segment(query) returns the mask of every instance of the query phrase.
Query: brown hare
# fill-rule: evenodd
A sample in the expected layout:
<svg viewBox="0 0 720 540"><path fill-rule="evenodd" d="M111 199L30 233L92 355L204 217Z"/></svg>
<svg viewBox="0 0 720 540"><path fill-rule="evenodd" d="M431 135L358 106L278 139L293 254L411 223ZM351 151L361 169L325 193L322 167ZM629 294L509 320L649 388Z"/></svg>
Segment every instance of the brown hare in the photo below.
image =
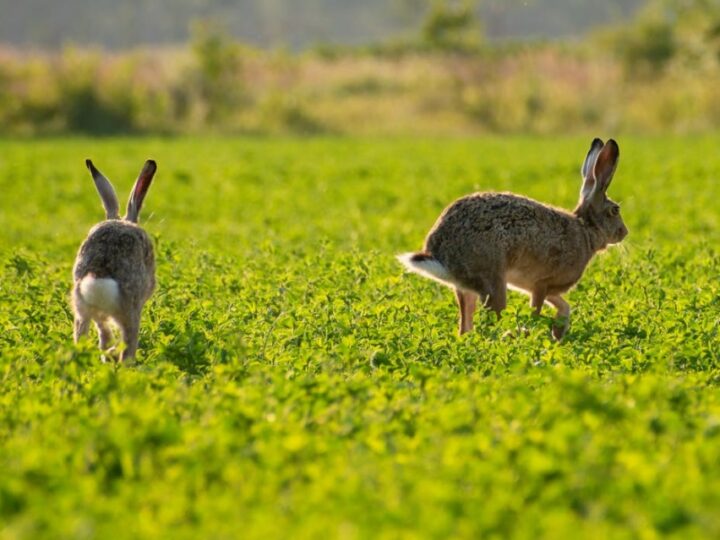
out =
<svg viewBox="0 0 720 540"><path fill-rule="evenodd" d="M579 203L572 213L511 193L482 192L460 198L445 209L427 236L424 251L399 255L398 259L410 270L454 288L460 312L459 334L467 332L473 328L472 320L478 296L482 303L499 315L506 306L506 291L508 286L531 296L531 305L538 315L545 301L557 309L557 317L551 334L560 341L569 327L570 305L560 296L575 285L595 253L624 239L628 233L619 212L619 205L608 198L606 193L615 172L619 157L619 147L612 138L605 144L597 137L592 143L581 169L583 180Z"/></svg>
<svg viewBox="0 0 720 540"><path fill-rule="evenodd" d="M108 352L113 333L108 322L113 321L120 327L125 347L122 353L122 360L133 358L137 348L142 307L155 289L155 265L153 245L147 233L136 224L142 204L156 171L156 163L151 160L146 161L134 186L129 199L125 217L120 218L118 200L111 184L88 158L86 163L102 201L107 219L93 227L80 247L73 269L72 303L74 310L74 338L75 342L88 331L91 320L95 322L99 336L100 349Z"/></svg>

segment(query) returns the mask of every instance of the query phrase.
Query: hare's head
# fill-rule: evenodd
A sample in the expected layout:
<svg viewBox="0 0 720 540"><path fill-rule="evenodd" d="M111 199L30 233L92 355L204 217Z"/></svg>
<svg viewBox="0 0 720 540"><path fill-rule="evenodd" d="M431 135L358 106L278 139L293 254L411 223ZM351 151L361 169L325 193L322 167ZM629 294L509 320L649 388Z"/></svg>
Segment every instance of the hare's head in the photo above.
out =
<svg viewBox="0 0 720 540"><path fill-rule="evenodd" d="M126 214L122 219L134 223L138 222L139 213L144 199L157 169L155 161L147 159L135 183L128 201ZM90 159L86 159L86 164L92 176L98 192L101 198L106 214L106 219L120 219L119 212L119 203L114 189L109 181L93 164Z"/></svg>
<svg viewBox="0 0 720 540"><path fill-rule="evenodd" d="M574 213L596 231L604 240L603 244L612 244L619 243L629 233L620 215L620 209L619 205L607 197L607 190L611 182L616 169L619 158L619 147L613 139L609 139L604 145L601 139L595 138L582 166L583 183L579 203Z"/></svg>

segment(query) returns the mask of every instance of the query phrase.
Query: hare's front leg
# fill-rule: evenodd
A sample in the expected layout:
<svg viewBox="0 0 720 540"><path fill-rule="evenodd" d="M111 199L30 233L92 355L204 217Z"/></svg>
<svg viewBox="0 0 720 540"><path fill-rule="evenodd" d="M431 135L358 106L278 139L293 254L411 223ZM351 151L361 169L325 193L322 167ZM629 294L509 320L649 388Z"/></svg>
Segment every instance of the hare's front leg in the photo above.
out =
<svg viewBox="0 0 720 540"><path fill-rule="evenodd" d="M95 323L99 338L99 346L102 353L101 358L103 362L113 361L117 360L117 356L115 354L116 347L111 345L113 338L112 330L107 319L103 320L96 320Z"/></svg>
<svg viewBox="0 0 720 540"><path fill-rule="evenodd" d="M473 329L473 316L476 308L477 296L475 293L456 288L455 291L460 313L459 322L459 336Z"/></svg>
<svg viewBox="0 0 720 540"><path fill-rule="evenodd" d="M569 328L570 306L560 295L551 295L547 297L547 301L557 309L556 320L556 324L553 325L552 332L553 337L557 340L561 340Z"/></svg>
<svg viewBox="0 0 720 540"><path fill-rule="evenodd" d="M110 348L110 344L112 340L112 332L107 320L100 321L95 321L95 323L99 338L99 346L102 351L106 351Z"/></svg>

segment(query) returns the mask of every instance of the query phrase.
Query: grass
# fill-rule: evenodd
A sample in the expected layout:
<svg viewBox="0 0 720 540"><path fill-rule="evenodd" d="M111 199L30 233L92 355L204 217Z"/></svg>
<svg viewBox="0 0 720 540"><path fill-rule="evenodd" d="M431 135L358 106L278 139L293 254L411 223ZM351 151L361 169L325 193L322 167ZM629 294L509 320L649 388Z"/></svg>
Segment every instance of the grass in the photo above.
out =
<svg viewBox="0 0 720 540"><path fill-rule="evenodd" d="M609 194L620 203L630 234L624 244L597 257L568 299L575 310L569 335L561 345L550 340L550 317L533 319L525 297L511 293L507 313L497 324L484 312L476 316L477 330L461 339L455 336L456 310L451 292L423 278L404 274L392 255L417 248L442 208L457 196L481 189L513 190L556 205L573 206L580 186L578 169L590 139L491 138L466 140L400 139L54 139L0 144L0 538L266 537L409 538L488 537L714 537L720 535L720 338L718 136L691 138L620 138L622 160ZM124 199L145 158L156 158L159 171L140 218L156 242L159 288L145 309L137 366L102 364L93 339L76 347L71 343L70 272L77 246L103 212L82 160L91 156ZM528 326L528 336L502 340L507 330Z"/></svg>
<svg viewBox="0 0 720 540"><path fill-rule="evenodd" d="M91 135L148 134L304 135L387 136L475 136L487 134L582 134L590 130L608 133L689 134L713 132L720 123L720 109L715 90L720 84L720 65L711 27L714 16L702 16L686 29L688 35L677 41L673 59L663 66L652 63L655 34L628 28L625 38L615 29L579 42L491 44L471 54L409 49L376 48L294 53L253 49L211 33L187 46L164 48L148 47L112 52L72 46L49 52L0 49L0 129L2 136L46 136L70 133ZM619 56L619 51L635 51L632 59Z"/></svg>

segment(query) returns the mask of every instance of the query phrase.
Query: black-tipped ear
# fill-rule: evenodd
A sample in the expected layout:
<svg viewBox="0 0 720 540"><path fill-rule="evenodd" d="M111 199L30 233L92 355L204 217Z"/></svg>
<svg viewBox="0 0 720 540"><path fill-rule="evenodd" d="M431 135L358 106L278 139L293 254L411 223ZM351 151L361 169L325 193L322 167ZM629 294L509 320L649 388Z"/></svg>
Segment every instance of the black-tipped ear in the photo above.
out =
<svg viewBox="0 0 720 540"><path fill-rule="evenodd" d="M108 179L95 167L90 159L86 159L86 165L90 172L94 181L97 190L101 198L105 211L107 219L118 219L119 215L119 203L114 189Z"/></svg>
<svg viewBox="0 0 720 540"><path fill-rule="evenodd" d="M583 178L586 178L593 169L596 158L599 153L604 145L602 140L598 138L594 138L592 142L590 148L581 168L581 173Z"/></svg>
<svg viewBox="0 0 720 540"><path fill-rule="evenodd" d="M581 168L581 173L583 180L581 191L581 200L587 200L592 194L595 188L595 178L593 172L594 165L598 155L603 147L603 142L600 138L595 138L592 143Z"/></svg>
<svg viewBox="0 0 720 540"><path fill-rule="evenodd" d="M149 188L157 169L156 164L154 160L147 160L144 165L135 183L129 199L125 219L134 223L137 223L140 211L146 194Z"/></svg>
<svg viewBox="0 0 720 540"><path fill-rule="evenodd" d="M598 155L594 167L594 174L597 184L594 194L605 194L612 180L619 160L619 147L615 140L609 139Z"/></svg>

